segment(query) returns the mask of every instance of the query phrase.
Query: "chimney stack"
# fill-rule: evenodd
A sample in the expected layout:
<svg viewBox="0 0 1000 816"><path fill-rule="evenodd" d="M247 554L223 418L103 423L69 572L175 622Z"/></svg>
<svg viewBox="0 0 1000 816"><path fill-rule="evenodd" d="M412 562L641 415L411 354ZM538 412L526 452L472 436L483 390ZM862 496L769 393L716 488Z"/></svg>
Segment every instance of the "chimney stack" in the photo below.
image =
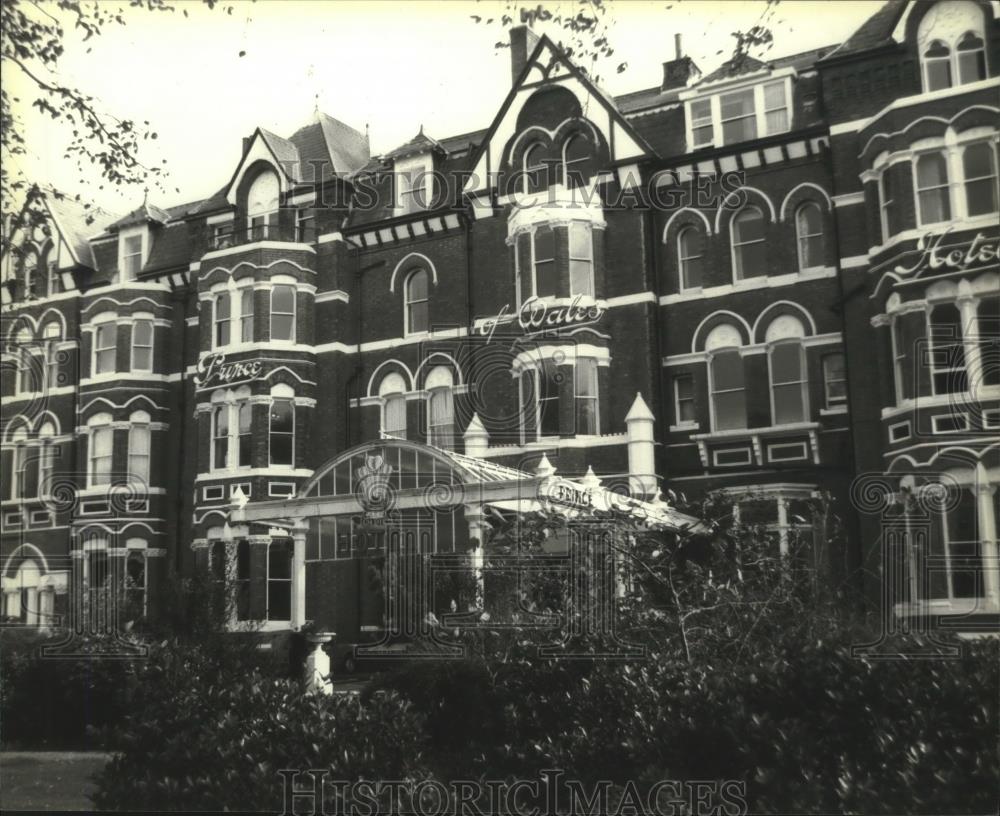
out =
<svg viewBox="0 0 1000 816"><path fill-rule="evenodd" d="M516 82L540 38L529 26L523 24L510 29L511 59L511 79L512 85Z"/></svg>
<svg viewBox="0 0 1000 816"><path fill-rule="evenodd" d="M670 61L663 63L663 79L661 87L661 92L688 85L691 81L700 77L701 72L691 58L684 55L682 44L682 35L678 33L674 36L675 46L675 58Z"/></svg>

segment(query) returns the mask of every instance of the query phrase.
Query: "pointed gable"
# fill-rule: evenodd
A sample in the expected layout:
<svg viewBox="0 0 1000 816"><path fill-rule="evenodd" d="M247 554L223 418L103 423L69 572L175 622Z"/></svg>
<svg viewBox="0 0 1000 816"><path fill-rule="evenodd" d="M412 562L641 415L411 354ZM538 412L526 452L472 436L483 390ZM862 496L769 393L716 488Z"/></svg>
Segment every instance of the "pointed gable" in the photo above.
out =
<svg viewBox="0 0 1000 816"><path fill-rule="evenodd" d="M476 154L472 166L473 173L465 187L465 193L483 195L496 181L492 176L498 169L507 146L517 136L519 115L527 100L544 86L565 88L575 96L586 118L600 132L610 149L610 161L616 166L637 162L655 153L616 107L614 100L589 79L560 52L547 37L543 36L538 42L496 116Z"/></svg>

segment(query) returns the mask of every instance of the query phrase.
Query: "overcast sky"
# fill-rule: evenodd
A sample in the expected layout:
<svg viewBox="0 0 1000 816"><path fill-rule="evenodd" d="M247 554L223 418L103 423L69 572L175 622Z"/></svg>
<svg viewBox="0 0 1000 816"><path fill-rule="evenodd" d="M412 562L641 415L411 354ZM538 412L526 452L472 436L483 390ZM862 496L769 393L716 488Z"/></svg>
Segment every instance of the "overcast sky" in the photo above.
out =
<svg viewBox="0 0 1000 816"><path fill-rule="evenodd" d="M126 27L111 27L85 45L77 33L70 33L60 72L65 79L98 99L102 108L122 118L151 121L160 137L143 156L150 166L166 158L169 175L166 191L150 190L150 200L164 207L209 196L229 179L239 158L242 138L259 125L286 137L311 118L315 106L361 131L370 126L372 151L382 153L411 138L422 124L428 134L437 138L488 127L510 86L509 50L493 48L508 33L484 21L509 12L508 3L491 0L450 0L446 2L329 2L325 0L234 2L233 13L179 0L190 16L128 9ZM739 2L610 0L608 17L615 56L600 69L604 87L615 95L659 84L663 61L673 58L674 34L682 33L684 50L707 74L732 51L731 31L753 25L765 10L764 2ZM878 2L783 0L774 13L775 44L767 59L842 41L882 4ZM21 164L25 174L72 193L81 193L106 209L122 214L142 202L142 190L97 189L97 176L80 185L74 163L61 158L67 139L59 127L24 110L30 154ZM625 60L629 68L619 75L614 67ZM12 82L16 71L9 71L3 82Z"/></svg>

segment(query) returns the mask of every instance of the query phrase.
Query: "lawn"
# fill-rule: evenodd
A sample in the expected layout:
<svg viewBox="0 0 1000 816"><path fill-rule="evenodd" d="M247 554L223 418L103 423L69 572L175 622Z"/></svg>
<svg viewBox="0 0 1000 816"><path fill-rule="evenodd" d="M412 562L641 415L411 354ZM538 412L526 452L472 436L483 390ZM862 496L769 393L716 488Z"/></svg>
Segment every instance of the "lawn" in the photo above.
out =
<svg viewBox="0 0 1000 816"><path fill-rule="evenodd" d="M93 808L87 795L94 789L90 777L101 769L110 758L110 754L93 752L2 752L0 756L0 810L49 810L88 811Z"/></svg>

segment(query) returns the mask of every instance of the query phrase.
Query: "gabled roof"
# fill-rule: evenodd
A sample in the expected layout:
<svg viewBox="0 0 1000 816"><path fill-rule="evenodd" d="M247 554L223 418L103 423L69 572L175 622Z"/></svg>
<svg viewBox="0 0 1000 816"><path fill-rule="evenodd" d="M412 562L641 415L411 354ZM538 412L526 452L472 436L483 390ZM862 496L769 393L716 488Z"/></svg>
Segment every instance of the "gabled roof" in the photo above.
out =
<svg viewBox="0 0 1000 816"><path fill-rule="evenodd" d="M352 128L327 114L316 111L316 123L303 127L292 136L292 141L298 144L304 160L308 160L309 151L305 149L304 138L307 132L318 125L325 142L327 152L333 163L332 168L335 175L348 175L364 167L370 157L369 137Z"/></svg>
<svg viewBox="0 0 1000 816"><path fill-rule="evenodd" d="M148 223L155 223L162 224L167 223L170 219L170 214L159 208L144 201L144 203L119 220L109 225L108 230L117 230L125 227Z"/></svg>
<svg viewBox="0 0 1000 816"><path fill-rule="evenodd" d="M384 158L391 159L397 159L429 152L435 152L445 153L447 152L439 142L425 134L422 125L417 135L407 142L386 154Z"/></svg>
<svg viewBox="0 0 1000 816"><path fill-rule="evenodd" d="M698 84L708 84L730 78L758 72L767 69L767 64L747 54L743 54L732 58L724 62L715 70L702 78Z"/></svg>
<svg viewBox="0 0 1000 816"><path fill-rule="evenodd" d="M89 237L101 231L109 224L113 222L119 217L95 206L87 207L83 204L56 190L39 188L39 192L58 232L61 236L73 258L78 264L92 268L96 268L94 257L89 242Z"/></svg>
<svg viewBox="0 0 1000 816"><path fill-rule="evenodd" d="M826 58L839 57L875 48L893 42L893 32L900 18L906 9L908 0L888 0L885 4L862 24L851 36L829 54Z"/></svg>

